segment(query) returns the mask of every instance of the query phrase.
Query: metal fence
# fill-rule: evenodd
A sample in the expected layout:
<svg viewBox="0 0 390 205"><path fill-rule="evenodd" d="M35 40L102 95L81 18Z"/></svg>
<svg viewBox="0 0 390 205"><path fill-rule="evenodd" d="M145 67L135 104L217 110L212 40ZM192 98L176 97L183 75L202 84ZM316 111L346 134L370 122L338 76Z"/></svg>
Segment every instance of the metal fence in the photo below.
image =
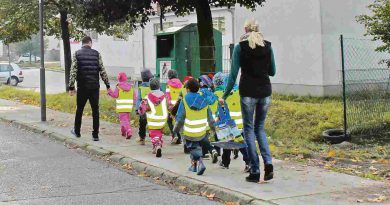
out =
<svg viewBox="0 0 390 205"><path fill-rule="evenodd" d="M361 39L345 38L341 37L341 41L343 60L343 84L344 114L345 128L354 136L358 135L365 136L378 136L388 135L390 131L390 71L386 63L382 61L389 58L388 53L378 52L375 50L380 44L380 42L376 42L369 39Z"/></svg>

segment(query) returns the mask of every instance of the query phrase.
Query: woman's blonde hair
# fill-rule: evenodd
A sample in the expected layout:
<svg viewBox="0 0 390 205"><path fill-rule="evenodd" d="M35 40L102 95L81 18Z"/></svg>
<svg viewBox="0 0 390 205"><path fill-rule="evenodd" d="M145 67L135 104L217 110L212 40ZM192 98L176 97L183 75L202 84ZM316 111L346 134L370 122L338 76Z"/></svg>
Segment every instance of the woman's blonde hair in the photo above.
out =
<svg viewBox="0 0 390 205"><path fill-rule="evenodd" d="M246 40L248 40L250 48L255 49L257 45L263 47L265 46L264 38L262 34L261 34L259 30L259 26L257 22L253 19L247 19L244 26L248 32Z"/></svg>

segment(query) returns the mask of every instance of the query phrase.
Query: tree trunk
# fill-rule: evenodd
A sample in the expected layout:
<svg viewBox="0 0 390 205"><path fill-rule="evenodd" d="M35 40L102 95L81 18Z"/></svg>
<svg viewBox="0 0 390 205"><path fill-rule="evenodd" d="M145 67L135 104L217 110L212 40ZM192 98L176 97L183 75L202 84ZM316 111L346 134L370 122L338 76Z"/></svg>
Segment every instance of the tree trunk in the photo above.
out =
<svg viewBox="0 0 390 205"><path fill-rule="evenodd" d="M69 87L70 70L72 61L71 54L70 39L69 28L67 20L68 11L60 11L60 17L61 31L61 35L63 43L64 54L65 74L65 85L66 91L69 91L68 85Z"/></svg>
<svg viewBox="0 0 390 205"><path fill-rule="evenodd" d="M215 62L215 52L214 54L215 49L213 33L213 27L211 9L208 0L197 0L195 6L196 11L197 15L198 33L199 37L199 43L200 65L200 74L214 73L216 69L215 68L216 63Z"/></svg>

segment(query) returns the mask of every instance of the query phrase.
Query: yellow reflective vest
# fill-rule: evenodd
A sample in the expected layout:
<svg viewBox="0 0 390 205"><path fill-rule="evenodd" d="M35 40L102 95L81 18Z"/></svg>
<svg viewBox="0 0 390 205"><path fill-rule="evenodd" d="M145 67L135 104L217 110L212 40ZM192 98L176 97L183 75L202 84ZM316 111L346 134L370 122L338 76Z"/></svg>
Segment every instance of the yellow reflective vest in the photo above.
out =
<svg viewBox="0 0 390 205"><path fill-rule="evenodd" d="M168 116L167 101L165 97L162 102L159 105L155 106L152 101L148 98L146 98L148 102L149 108L150 106L150 111L146 112L147 122L148 128L151 129L162 129L165 125L167 121Z"/></svg>
<svg viewBox="0 0 390 205"><path fill-rule="evenodd" d="M179 96L182 91L182 88L175 88L169 85L168 84L166 90L167 94L169 91L171 98L171 105L175 105L176 104L178 99L179 99Z"/></svg>
<svg viewBox="0 0 390 205"><path fill-rule="evenodd" d="M139 87L140 91L139 95L141 96L141 99L145 99L148 93L152 91L151 90L150 87L147 87L141 86Z"/></svg>
<svg viewBox="0 0 390 205"><path fill-rule="evenodd" d="M190 108L185 98L183 98L183 103L185 107L185 110L186 116L183 129L183 133L186 137L191 139L192 138L194 139L203 137L206 133L206 130L208 126L208 106L200 110L194 110ZM196 141L198 140L193 140Z"/></svg>
<svg viewBox="0 0 390 205"><path fill-rule="evenodd" d="M231 95L230 94L226 100L227 105L228 104L229 109L231 118L234 120L238 128L239 129L243 129L243 123L241 107L240 100L240 96L239 91L235 90L236 91L233 91Z"/></svg>
<svg viewBox="0 0 390 205"><path fill-rule="evenodd" d="M133 95L134 91L132 87L131 90L127 91L126 91L119 87L116 88L119 90L118 97L116 100L116 112L119 113L128 112L132 112L133 106L134 104L133 99Z"/></svg>

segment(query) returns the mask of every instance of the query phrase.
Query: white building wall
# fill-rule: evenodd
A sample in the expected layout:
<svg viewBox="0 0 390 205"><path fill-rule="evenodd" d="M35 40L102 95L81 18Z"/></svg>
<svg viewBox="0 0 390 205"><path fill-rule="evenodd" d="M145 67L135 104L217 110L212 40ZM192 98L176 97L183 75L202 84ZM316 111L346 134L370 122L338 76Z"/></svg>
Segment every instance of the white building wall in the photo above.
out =
<svg viewBox="0 0 390 205"><path fill-rule="evenodd" d="M244 8L236 7L236 38L237 40L243 33L244 24L246 19L250 18L254 18L259 22L260 28L266 39L272 42L272 46L274 50L277 68L276 77L272 79L274 90L279 93L305 95L323 95L322 86L324 85L322 67L322 49L320 4L319 0L275 0L271 1L267 1L264 7L260 7L253 13Z"/></svg>
<svg viewBox="0 0 390 205"><path fill-rule="evenodd" d="M323 77L325 95L333 95L342 93L340 84L341 80L341 61L340 34L343 34L345 38L355 38L359 39L364 38L365 30L364 25L356 22L356 16L369 13L367 7L373 0L320 0L321 4L322 33L323 55L324 62L323 67L324 79Z"/></svg>
<svg viewBox="0 0 390 205"><path fill-rule="evenodd" d="M3 50L4 50L2 41L0 41L0 57L4 56L3 55Z"/></svg>

